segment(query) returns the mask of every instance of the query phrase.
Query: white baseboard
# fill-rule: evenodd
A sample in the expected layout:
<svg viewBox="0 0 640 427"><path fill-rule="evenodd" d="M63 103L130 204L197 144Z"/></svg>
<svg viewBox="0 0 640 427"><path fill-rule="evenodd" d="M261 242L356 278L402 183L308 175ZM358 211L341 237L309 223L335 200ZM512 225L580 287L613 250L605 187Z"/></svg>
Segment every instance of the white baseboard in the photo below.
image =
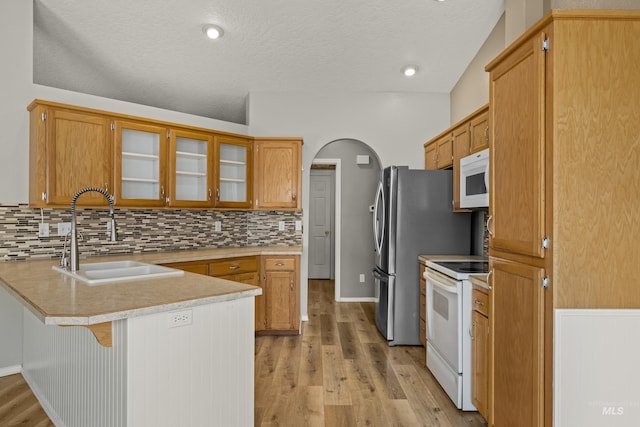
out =
<svg viewBox="0 0 640 427"><path fill-rule="evenodd" d="M66 427L66 425L56 411L55 411L50 403L36 383L29 375L28 370L21 373L29 386L32 392L51 421L56 427Z"/></svg>
<svg viewBox="0 0 640 427"><path fill-rule="evenodd" d="M378 300L374 297L342 297L337 300L337 302L375 302Z"/></svg>
<svg viewBox="0 0 640 427"><path fill-rule="evenodd" d="M20 365L13 365L15 366L10 366L2 368L0 368L0 377L2 377L17 374L22 372L22 366Z"/></svg>

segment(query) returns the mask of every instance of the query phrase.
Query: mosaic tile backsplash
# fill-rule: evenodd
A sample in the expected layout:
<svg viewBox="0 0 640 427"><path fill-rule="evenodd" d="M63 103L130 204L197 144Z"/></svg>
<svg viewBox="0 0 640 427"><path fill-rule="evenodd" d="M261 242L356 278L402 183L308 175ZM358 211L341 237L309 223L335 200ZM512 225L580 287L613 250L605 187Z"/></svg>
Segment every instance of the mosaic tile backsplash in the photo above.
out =
<svg viewBox="0 0 640 427"><path fill-rule="evenodd" d="M168 210L150 210L116 209L115 215L118 238L116 242L110 241L107 229L109 221L108 209L83 209L78 208L76 212L80 257L114 254L141 253L227 247L268 246L302 246L302 231L295 231L295 221L302 221L302 213L285 211L254 211L186 210L182 209ZM60 257L65 244L65 236L58 236L57 224L71 221L70 209L34 209L24 205L0 205L0 260L55 259ZM49 223L50 237L38 237L39 222ZM221 221L221 232L214 232L215 221ZM285 231L278 231L278 221L285 221Z"/></svg>

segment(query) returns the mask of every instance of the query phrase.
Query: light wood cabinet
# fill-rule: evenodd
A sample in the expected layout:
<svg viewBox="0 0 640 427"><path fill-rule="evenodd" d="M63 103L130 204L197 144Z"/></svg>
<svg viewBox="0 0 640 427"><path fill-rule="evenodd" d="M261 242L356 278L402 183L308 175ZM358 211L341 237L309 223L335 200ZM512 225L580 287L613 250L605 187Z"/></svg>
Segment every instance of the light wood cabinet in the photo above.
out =
<svg viewBox="0 0 640 427"><path fill-rule="evenodd" d="M431 170L434 169L445 169L451 167L453 163L453 145L451 135L452 134L448 133L439 138L438 140L425 144L425 169Z"/></svg>
<svg viewBox="0 0 640 427"><path fill-rule="evenodd" d="M468 212L469 210L460 207L460 159L470 154L470 129L469 124L466 120L464 123L460 124L452 130L453 142L453 210Z"/></svg>
<svg viewBox="0 0 640 427"><path fill-rule="evenodd" d="M638 146L629 135L640 135L640 121L627 119L635 116L640 108L640 78L635 69L640 60L640 11L553 10L518 39L485 68L490 74L490 186L490 261L492 292L493 376L492 417L494 426L552 426L553 417L554 383L553 351L555 346L553 316L554 309L640 308L640 293L628 277L636 277L640 228L631 225L628 212L638 212L640 205L636 197L630 197L627 189L640 186L640 170L637 166Z"/></svg>
<svg viewBox="0 0 640 427"><path fill-rule="evenodd" d="M167 128L158 125L124 120L115 120L113 124L114 132L114 154L115 177L114 194L116 206L136 206L153 207L164 206L166 202L167 155L168 151Z"/></svg>
<svg viewBox="0 0 640 427"><path fill-rule="evenodd" d="M208 274L215 277L261 287L263 291L262 295L255 296L255 332L265 330L265 307L265 295L264 288L260 282L260 264L259 257L255 256L243 257L229 258L213 260L208 263Z"/></svg>
<svg viewBox="0 0 640 427"><path fill-rule="evenodd" d="M170 129L169 134L169 191L167 204L172 207L213 207L213 136L209 133L178 129Z"/></svg>
<svg viewBox="0 0 640 427"><path fill-rule="evenodd" d="M261 287L263 294L255 297L255 332L262 334L298 334L300 326L299 303L299 295L300 257L296 255L266 255L260 256L230 257L226 258L162 264L168 267L176 268L191 272Z"/></svg>
<svg viewBox="0 0 640 427"><path fill-rule="evenodd" d="M300 322L299 313L299 256L262 256L263 286L265 294L265 328L267 332L274 332L292 334L299 333Z"/></svg>
<svg viewBox="0 0 640 427"><path fill-rule="evenodd" d="M205 275L209 275L209 265L207 261L183 261L185 262L166 263L161 265L168 267L178 269L189 272L199 274Z"/></svg>
<svg viewBox="0 0 640 427"><path fill-rule="evenodd" d="M489 146L489 133L488 108L477 116L471 119L469 124L470 128L470 153L474 153L490 147Z"/></svg>
<svg viewBox="0 0 640 427"><path fill-rule="evenodd" d="M545 269L515 262L490 257L490 266L492 273L492 299L491 328L493 340L493 395L490 399L493 403L492 420L494 426L544 426L544 353L545 291L541 285Z"/></svg>
<svg viewBox="0 0 640 427"><path fill-rule="evenodd" d="M420 303L419 324L419 328L420 340L423 346L426 346L426 279L424 278L424 274L426 267L424 264L420 263Z"/></svg>
<svg viewBox="0 0 640 427"><path fill-rule="evenodd" d="M477 140L478 136L473 136L481 130L483 139L487 129L489 105L487 104L463 119L431 140L424 144L425 156L425 170L453 168L453 210L457 212L469 212L468 209L460 208L460 159L487 146L477 144L488 144L487 140Z"/></svg>
<svg viewBox="0 0 640 427"><path fill-rule="evenodd" d="M472 402L482 416L489 421L490 374L491 370L490 319L490 308L488 291L480 286L474 285L472 293L472 394Z"/></svg>
<svg viewBox="0 0 640 427"><path fill-rule="evenodd" d="M264 210L301 210L301 196L302 140L298 138L256 138L189 126L40 100L35 100L27 107L30 114L29 204L33 207L69 207L73 195L87 186L105 189L114 195L116 205L122 207L165 207L250 209L254 207ZM107 204L103 197L94 193L86 193L76 202L80 206L103 206Z"/></svg>
<svg viewBox="0 0 640 427"><path fill-rule="evenodd" d="M280 138L254 138L254 155L255 169L254 182L255 198L254 209L274 209L301 210L301 169L302 165L301 150L302 140L295 138L284 139Z"/></svg>
<svg viewBox="0 0 640 427"><path fill-rule="evenodd" d="M74 195L80 190L86 187L95 187L111 191L113 171L112 164L112 148L110 122L106 117L87 111L77 111L41 101L35 101L27 107L30 112L30 177L29 202L32 207L44 207L60 205L69 206ZM87 193L78 199L77 205L101 206L108 204L101 195L94 193Z"/></svg>
<svg viewBox="0 0 640 427"><path fill-rule="evenodd" d="M215 172L215 207L226 208L247 209L252 207L253 193L253 145L251 139L229 136L215 136L215 159L216 163Z"/></svg>

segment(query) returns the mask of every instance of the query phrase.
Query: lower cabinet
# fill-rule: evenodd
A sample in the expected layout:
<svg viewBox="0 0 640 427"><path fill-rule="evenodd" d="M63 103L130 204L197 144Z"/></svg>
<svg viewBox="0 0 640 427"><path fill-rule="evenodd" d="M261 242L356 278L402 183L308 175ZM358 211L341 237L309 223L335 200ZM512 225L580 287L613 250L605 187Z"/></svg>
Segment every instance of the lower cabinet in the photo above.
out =
<svg viewBox="0 0 640 427"><path fill-rule="evenodd" d="M215 260L208 262L208 275L228 280L262 287L263 294L255 297L255 330L260 331L264 329L264 302L265 298L264 291L264 287L261 286L259 276L259 257L255 256L248 257L227 258Z"/></svg>
<svg viewBox="0 0 640 427"><path fill-rule="evenodd" d="M299 314L299 256L262 256L263 286L265 297L265 314L264 323L266 332L298 334L300 321Z"/></svg>
<svg viewBox="0 0 640 427"><path fill-rule="evenodd" d="M492 257L490 257L491 285L491 320L493 347L493 381L491 401L491 413L492 425L497 426L540 427L544 425L544 359L545 355L544 338L544 290L542 283L545 269L534 266Z"/></svg>
<svg viewBox="0 0 640 427"><path fill-rule="evenodd" d="M299 309L299 286L300 258L296 255L271 255L263 256L236 257L198 261L191 261L162 264L168 267L175 268L194 273L207 275L237 282L258 286L262 287L262 295L255 296L255 332L263 334L298 334L300 322Z"/></svg>
<svg viewBox="0 0 640 427"><path fill-rule="evenodd" d="M490 380L491 376L490 371L491 352L490 337L490 322L489 295L486 289L474 284L472 295L472 378L472 402L482 416L489 421L489 412Z"/></svg>
<svg viewBox="0 0 640 427"><path fill-rule="evenodd" d="M420 266L420 299L419 328L420 340L423 346L426 346L426 280L424 277L424 273L426 269L425 265L421 263Z"/></svg>

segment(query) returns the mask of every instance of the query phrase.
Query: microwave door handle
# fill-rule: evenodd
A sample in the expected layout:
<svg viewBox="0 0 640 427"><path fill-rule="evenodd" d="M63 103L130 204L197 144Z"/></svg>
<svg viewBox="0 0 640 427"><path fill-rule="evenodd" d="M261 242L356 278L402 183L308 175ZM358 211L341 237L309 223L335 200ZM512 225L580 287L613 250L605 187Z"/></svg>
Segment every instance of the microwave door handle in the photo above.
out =
<svg viewBox="0 0 640 427"><path fill-rule="evenodd" d="M488 192L489 190L489 162L487 161L485 168L484 179L485 187Z"/></svg>

